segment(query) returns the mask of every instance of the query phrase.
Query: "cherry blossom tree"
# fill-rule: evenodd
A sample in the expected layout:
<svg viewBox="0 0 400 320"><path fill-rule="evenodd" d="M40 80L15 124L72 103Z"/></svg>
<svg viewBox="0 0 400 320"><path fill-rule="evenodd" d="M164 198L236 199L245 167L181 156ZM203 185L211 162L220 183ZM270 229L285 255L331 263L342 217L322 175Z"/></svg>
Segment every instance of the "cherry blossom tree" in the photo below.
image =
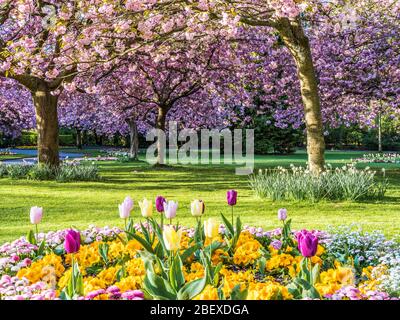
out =
<svg viewBox="0 0 400 320"><path fill-rule="evenodd" d="M5 136L10 136L14 138L20 135L22 130L31 129L34 125L34 110L30 94L27 90L16 82L10 79L0 78L0 135Z"/></svg>

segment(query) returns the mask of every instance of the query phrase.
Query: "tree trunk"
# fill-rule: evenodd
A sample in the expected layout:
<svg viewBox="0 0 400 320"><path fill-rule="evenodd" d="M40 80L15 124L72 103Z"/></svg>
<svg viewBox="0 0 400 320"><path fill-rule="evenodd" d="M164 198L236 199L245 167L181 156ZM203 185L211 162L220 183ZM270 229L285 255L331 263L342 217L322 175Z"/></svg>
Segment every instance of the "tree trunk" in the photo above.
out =
<svg viewBox="0 0 400 320"><path fill-rule="evenodd" d="M130 118L126 120L129 126L130 142L130 146L129 157L134 160L138 160L139 148L139 140L138 133L137 124L134 118Z"/></svg>
<svg viewBox="0 0 400 320"><path fill-rule="evenodd" d="M39 163L55 166L59 166L59 132L57 110L58 96L54 96L50 94L50 90L45 82L40 82L32 93L33 101L36 113L36 123L38 135L38 159Z"/></svg>
<svg viewBox="0 0 400 320"><path fill-rule="evenodd" d="M382 145L382 114L380 111L378 114L378 152L381 153L382 153L383 150Z"/></svg>
<svg viewBox="0 0 400 320"><path fill-rule="evenodd" d="M292 55L297 65L298 77L300 81L300 85L301 93L304 109L307 134L307 142L308 162L310 170L313 174L318 174L324 170L325 158L324 160L325 144L324 137L319 93L315 69L313 63L310 45L307 37L304 32L300 19L293 21L282 18L277 28L282 38Z"/></svg>
<svg viewBox="0 0 400 320"><path fill-rule="evenodd" d="M166 107L162 106L158 108L158 111L156 123L156 128L165 132L166 124L166 117L168 109L168 107ZM157 163L160 164L165 164L165 150L162 150L163 146L163 144L159 139L157 143Z"/></svg>
<svg viewBox="0 0 400 320"><path fill-rule="evenodd" d="M82 133L80 129L76 128L76 145L78 149L82 149Z"/></svg>

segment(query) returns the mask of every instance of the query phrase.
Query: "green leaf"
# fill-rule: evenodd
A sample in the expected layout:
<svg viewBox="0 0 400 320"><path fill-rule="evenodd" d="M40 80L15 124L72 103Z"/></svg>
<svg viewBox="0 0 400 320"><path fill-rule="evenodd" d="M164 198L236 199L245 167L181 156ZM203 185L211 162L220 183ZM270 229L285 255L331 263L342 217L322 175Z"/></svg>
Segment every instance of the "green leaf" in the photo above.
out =
<svg viewBox="0 0 400 320"><path fill-rule="evenodd" d="M127 244L127 240L121 237L119 234L115 233L116 237L125 245ZM126 230L125 232L127 235L128 240L132 240L132 238Z"/></svg>
<svg viewBox="0 0 400 320"><path fill-rule="evenodd" d="M242 291L240 289L240 284L237 284L232 290L230 296L230 300L244 300L247 298L248 292L248 288L247 288Z"/></svg>
<svg viewBox="0 0 400 320"><path fill-rule="evenodd" d="M118 283L120 281L127 276L127 271L126 273L125 265L122 265L122 266L118 271L116 275L116 279Z"/></svg>
<svg viewBox="0 0 400 320"><path fill-rule="evenodd" d="M176 300L177 297L176 292L172 287L167 280L164 279L152 272L147 272L143 283L144 287L148 293L152 296L157 299L168 300Z"/></svg>
<svg viewBox="0 0 400 320"><path fill-rule="evenodd" d="M226 217L221 213L221 216L224 223L228 231L229 238L233 238L235 233L234 234L234 229L232 225Z"/></svg>
<svg viewBox="0 0 400 320"><path fill-rule="evenodd" d="M142 234L143 234L145 238L148 243L152 244L148 230L146 229L142 223L140 223Z"/></svg>
<svg viewBox="0 0 400 320"><path fill-rule="evenodd" d="M147 241L138 235L133 233L127 232L131 237L139 242L144 248L144 249L153 254L155 253L153 247L152 249L152 245Z"/></svg>
<svg viewBox="0 0 400 320"><path fill-rule="evenodd" d="M152 220L149 220L152 226L154 233L157 237L162 247L163 251L162 256L166 255L168 251L165 245L165 244L161 229L158 224L155 220L151 219ZM154 243L154 238L153 241L152 243Z"/></svg>
<svg viewBox="0 0 400 320"><path fill-rule="evenodd" d="M180 257L177 253L170 268L169 276L170 282L173 288L177 291L183 286L185 282L184 275L182 269L183 265Z"/></svg>
<svg viewBox="0 0 400 320"><path fill-rule="evenodd" d="M108 254L109 249L109 245L107 243L103 243L99 245L99 253L103 260L106 265L109 263Z"/></svg>
<svg viewBox="0 0 400 320"><path fill-rule="evenodd" d="M311 278L311 282L313 285L318 282L319 278L320 271L320 267L318 263L316 264L315 264L312 270Z"/></svg>
<svg viewBox="0 0 400 320"><path fill-rule="evenodd" d="M265 257L260 257L262 258L259 258L257 263L258 267L258 269L261 275L264 275L265 274L266 264L267 261Z"/></svg>
<svg viewBox="0 0 400 320"><path fill-rule="evenodd" d="M34 245L38 244L37 243L34 232L33 230L30 230L27 235L26 237L29 243L33 244Z"/></svg>
<svg viewBox="0 0 400 320"><path fill-rule="evenodd" d="M40 245L37 252L37 256L43 256L45 248L45 244L46 244L45 240L43 240Z"/></svg>
<svg viewBox="0 0 400 320"><path fill-rule="evenodd" d="M196 244L194 244L194 245L185 250L181 255L181 260L184 262L193 254L199 249L200 249L200 245Z"/></svg>
<svg viewBox="0 0 400 320"><path fill-rule="evenodd" d="M224 295L223 288L223 284L221 284L218 288L218 299L221 300L226 300L225 293Z"/></svg>
<svg viewBox="0 0 400 320"><path fill-rule="evenodd" d="M178 293L177 296L178 300L191 300L198 295L203 291L207 283L207 276L208 278L207 271L204 277L203 278L192 281L184 285Z"/></svg>

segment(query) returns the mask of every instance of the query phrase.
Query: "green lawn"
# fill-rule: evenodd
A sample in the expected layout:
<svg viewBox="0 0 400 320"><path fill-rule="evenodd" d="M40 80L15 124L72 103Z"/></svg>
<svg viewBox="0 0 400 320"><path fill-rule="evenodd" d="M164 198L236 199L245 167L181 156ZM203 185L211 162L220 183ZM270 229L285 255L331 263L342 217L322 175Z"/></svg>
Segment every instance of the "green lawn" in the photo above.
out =
<svg viewBox="0 0 400 320"><path fill-rule="evenodd" d="M135 200L134 216L138 222L140 218L137 201L145 197L152 199L159 195L179 201L178 221L187 225L192 225L194 221L190 214L190 202L197 197L206 202L206 217L218 216L220 212L229 214L229 209L226 204L225 195L227 189L234 188L239 192L238 204L235 208L236 214L240 214L245 224L273 228L280 226L276 218L277 208L286 207L293 222L293 228L316 228L323 229L330 225L336 225L356 223L360 224L367 230L381 229L389 236L398 235L400 230L400 165L384 165L391 183L386 199L380 202L357 203L343 202L310 204L306 202L274 202L256 199L248 186L247 177L235 175L233 166L178 166L162 168L151 167L144 162L134 163L99 163L104 182L88 182L66 183L0 179L0 243L24 235L30 227L29 222L29 208L35 205L44 207L45 213L40 229L48 231L75 226L82 229L93 223L99 226L112 225L122 226L123 222L119 219L117 206L127 194ZM303 151L290 156L256 156L256 169L281 165L286 166L292 163L299 165L305 163L306 155ZM327 152L327 162L337 165L341 165L363 154L363 152ZM97 151L84 149L84 153L92 154ZM383 165L369 165L378 168Z"/></svg>
<svg viewBox="0 0 400 320"><path fill-rule="evenodd" d="M23 155L20 154L16 155L0 155L0 162L6 160L20 159L28 157L27 155Z"/></svg>

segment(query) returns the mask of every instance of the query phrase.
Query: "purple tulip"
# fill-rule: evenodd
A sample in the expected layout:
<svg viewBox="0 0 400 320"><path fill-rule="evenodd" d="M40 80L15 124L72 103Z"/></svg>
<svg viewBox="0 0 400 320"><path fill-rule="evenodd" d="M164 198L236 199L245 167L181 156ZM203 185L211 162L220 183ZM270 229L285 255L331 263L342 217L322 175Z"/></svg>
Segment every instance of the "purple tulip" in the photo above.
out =
<svg viewBox="0 0 400 320"><path fill-rule="evenodd" d="M287 210L284 208L282 208L278 210L278 219L282 221L285 221L287 218Z"/></svg>
<svg viewBox="0 0 400 320"><path fill-rule="evenodd" d="M228 190L227 193L227 201L228 205L232 206L236 205L237 201L237 191L233 190Z"/></svg>
<svg viewBox="0 0 400 320"><path fill-rule="evenodd" d="M314 256L316 254L318 246L318 238L315 236L310 232L306 230L302 230L297 236L298 246L298 248L302 255L309 258Z"/></svg>
<svg viewBox="0 0 400 320"><path fill-rule="evenodd" d="M65 237L64 247L67 253L75 253L79 251L81 239L80 238L80 233L76 231L71 229L72 230L68 230L67 234Z"/></svg>
<svg viewBox="0 0 400 320"><path fill-rule="evenodd" d="M164 212L164 204L166 201L166 199L165 198L161 196L157 196L155 202L157 211L160 213Z"/></svg>

